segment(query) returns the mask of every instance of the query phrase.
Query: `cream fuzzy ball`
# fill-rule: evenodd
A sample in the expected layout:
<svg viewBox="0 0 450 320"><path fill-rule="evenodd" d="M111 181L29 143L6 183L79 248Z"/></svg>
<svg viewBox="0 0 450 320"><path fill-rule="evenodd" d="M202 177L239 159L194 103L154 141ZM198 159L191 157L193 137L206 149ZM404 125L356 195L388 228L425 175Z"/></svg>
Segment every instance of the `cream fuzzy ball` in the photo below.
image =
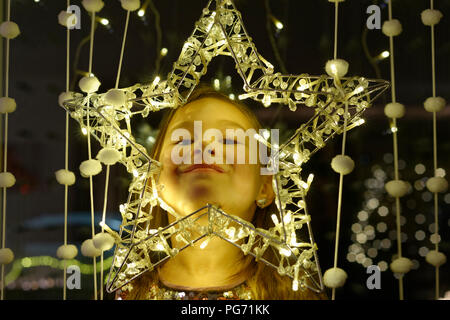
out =
<svg viewBox="0 0 450 320"><path fill-rule="evenodd" d="M438 24L443 16L443 15L439 10L427 9L421 13L421 19L424 25L430 26Z"/></svg>
<svg viewBox="0 0 450 320"><path fill-rule="evenodd" d="M391 262L390 269L395 273L399 273L404 274L408 273L411 269L413 265L412 261L410 259L403 257L395 259L392 263Z"/></svg>
<svg viewBox="0 0 450 320"><path fill-rule="evenodd" d="M105 94L104 99L106 104L111 105L117 107L123 106L127 103L127 98L124 91L119 89L111 89Z"/></svg>
<svg viewBox="0 0 450 320"><path fill-rule="evenodd" d="M329 60L326 64L325 69L328 75L332 76L333 77L338 76L336 77L341 78L343 77L347 74L349 66L348 62L342 59L335 59L333 60Z"/></svg>
<svg viewBox="0 0 450 320"><path fill-rule="evenodd" d="M438 112L442 110L446 105L446 101L444 98L440 97L428 97L424 103L424 107L426 111L431 112Z"/></svg>
<svg viewBox="0 0 450 320"><path fill-rule="evenodd" d="M433 193L441 193L447 191L448 187L448 182L442 177L431 177L433 178L429 178L426 182L426 186L429 191Z"/></svg>
<svg viewBox="0 0 450 320"><path fill-rule="evenodd" d="M355 164L353 160L348 156L344 155L337 155L332 159L331 166L334 171L340 174L346 175L352 172L355 166Z"/></svg>
<svg viewBox="0 0 450 320"><path fill-rule="evenodd" d="M124 10L130 11L134 11L140 8L140 0L121 0L121 5Z"/></svg>
<svg viewBox="0 0 450 320"><path fill-rule="evenodd" d="M95 176L101 172L102 168L100 161L94 159L90 159L82 162L79 167L81 174L85 177Z"/></svg>
<svg viewBox="0 0 450 320"><path fill-rule="evenodd" d="M403 104L397 103L390 103L386 105L384 111L385 115L390 118L401 118L404 116L405 112L405 107Z"/></svg>
<svg viewBox="0 0 450 320"><path fill-rule="evenodd" d="M110 234L102 232L104 233L99 233L94 236L93 241L94 246L98 249L104 251L106 251L110 249L114 246L115 240Z"/></svg>
<svg viewBox="0 0 450 320"><path fill-rule="evenodd" d="M56 170L55 175L56 179L59 184L63 185L67 185L69 186L74 184L76 180L75 174L71 171L63 169L61 169L57 171Z"/></svg>
<svg viewBox="0 0 450 320"><path fill-rule="evenodd" d="M0 188L7 188L11 187L15 184L16 180L14 176L14 175L9 172L1 172L0 175Z"/></svg>
<svg viewBox="0 0 450 320"><path fill-rule="evenodd" d="M347 278L347 274L343 269L339 268L329 268L325 273L323 277L324 284L328 287L331 288L335 288L342 287L345 283Z"/></svg>
<svg viewBox="0 0 450 320"><path fill-rule="evenodd" d="M122 155L120 152L113 148L110 148L106 147L102 149L101 149L98 154L96 158L104 164L107 165L113 165L115 164L121 159Z"/></svg>
<svg viewBox="0 0 450 320"><path fill-rule="evenodd" d="M4 114L7 113L11 113L15 111L17 106L15 100L11 98L7 97L1 97L0 100L0 113Z"/></svg>
<svg viewBox="0 0 450 320"><path fill-rule="evenodd" d="M76 246L71 244L67 244L69 245L62 245L59 247L58 248L56 254L59 259L68 260L74 259L77 255L78 254L78 250Z"/></svg>
<svg viewBox="0 0 450 320"><path fill-rule="evenodd" d="M438 267L446 263L446 255L441 252L434 250L431 251L430 250L426 256L426 261L430 264L436 267Z"/></svg>
<svg viewBox="0 0 450 320"><path fill-rule="evenodd" d="M77 23L77 17L74 13L68 12L63 10L63 11L60 12L58 16L58 21L60 25L67 27L74 27Z"/></svg>
<svg viewBox="0 0 450 320"><path fill-rule="evenodd" d="M5 265L11 263L14 259L14 254L12 250L8 248L3 248L1 249L0 250L0 265Z"/></svg>
<svg viewBox="0 0 450 320"><path fill-rule="evenodd" d="M20 30L18 26L15 22L9 21L4 21L0 26L0 35L8 39L13 39L17 37L20 33Z"/></svg>
<svg viewBox="0 0 450 320"><path fill-rule="evenodd" d="M104 2L101 0L83 0L82 3L83 7L89 12L97 12L101 10L104 6Z"/></svg>
<svg viewBox="0 0 450 320"><path fill-rule="evenodd" d="M102 251L98 249L94 246L93 241L92 239L87 239L82 243L81 250L82 255L88 257L96 257L101 255Z"/></svg>
<svg viewBox="0 0 450 320"><path fill-rule="evenodd" d="M402 26L399 20L395 19L391 19L393 20L388 20L383 23L382 30L383 34L384 34L387 36L398 36L402 31Z"/></svg>
<svg viewBox="0 0 450 320"><path fill-rule="evenodd" d="M87 76L82 78L81 78L79 82L79 86L82 91L86 93L92 93L96 92L99 88L101 84L97 77L93 76L91 77Z"/></svg>
<svg viewBox="0 0 450 320"><path fill-rule="evenodd" d="M59 95L58 99L58 103L61 107L65 108L64 104L63 104L64 102L69 100L74 99L74 92L70 92L71 91L67 92L63 92Z"/></svg>
<svg viewBox="0 0 450 320"><path fill-rule="evenodd" d="M409 189L409 185L405 181L399 180L393 180L391 181L390 181L385 184L385 188L389 195L390 195L395 198L399 197L399 198L404 196L408 191Z"/></svg>

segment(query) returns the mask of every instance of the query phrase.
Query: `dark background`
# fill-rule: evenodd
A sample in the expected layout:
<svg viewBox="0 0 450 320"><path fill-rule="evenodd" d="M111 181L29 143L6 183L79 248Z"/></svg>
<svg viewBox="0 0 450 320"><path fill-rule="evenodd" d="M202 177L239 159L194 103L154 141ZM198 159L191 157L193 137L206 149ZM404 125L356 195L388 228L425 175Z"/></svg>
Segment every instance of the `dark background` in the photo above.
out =
<svg viewBox="0 0 450 320"><path fill-rule="evenodd" d="M20 27L22 34L11 42L10 79L10 96L16 99L18 108L9 118L8 170L16 175L17 184L8 190L6 246L15 251L15 262L5 268L7 279L6 299L62 299L62 270L57 268L56 249L63 241L63 222L64 188L55 181L54 172L64 167L64 144L65 112L57 103L58 95L65 90L66 29L58 24L57 15L65 6L65 0L14 0L12 4L12 18ZM402 231L407 237L402 245L404 255L415 261L415 268L404 277L405 299L434 299L434 268L425 262L426 249L435 248L428 239L433 232L433 200L422 184L433 175L432 140L432 115L423 109L423 101L431 95L431 62L430 29L422 24L419 14L430 6L427 0L411 0L407 2L393 1L394 17L402 22L404 31L395 41L397 100L406 106L406 116L398 121L399 156L401 178L410 182L414 189L401 200L404 219ZM349 255L350 246L358 242L352 228L371 226L375 227L375 236L360 246L366 253L369 248L378 249L370 264L389 263L396 253L395 230L394 201L383 191L384 182L393 179L392 136L388 120L383 113L384 105L391 101L389 90L365 114L366 124L349 132L346 151L356 162L356 169L345 178L338 266L346 270L349 277L344 288L337 290L337 299L398 299L398 283L389 269L382 271L381 290L368 290L366 286L366 268ZM236 0L235 4L242 14L246 27L260 54L273 63L278 72L323 74L326 61L332 58L334 34L334 5L325 0L309 1L277 0ZM120 86L151 82L157 76L166 77L207 1L141 0L147 7L144 17L131 13ZM389 39L379 30L366 30L367 6L378 3L382 10L382 22L388 18L386 1L364 1L348 0L340 4L338 56L350 62L349 74L390 80L389 59L377 59L378 55L389 48ZM342 138L338 137L328 143L304 168L305 175L313 171L315 178L307 199L314 235L319 247L319 261L323 271L333 266L335 228L339 177L330 168L331 159L340 152ZM102 83L100 93L114 87L126 13L120 6L120 2L109 0L98 16L109 20L108 26L97 23L94 48L93 71ZM71 119L69 168L77 174L77 183L69 189L69 242L79 246L90 234L89 189L88 180L80 177L78 167L87 157L86 140L76 122ZM450 100L450 47L449 28L450 0L435 1L435 8L445 14L436 31L437 95ZM90 18L82 7L81 29L71 31L71 89L78 91L77 81L88 68ZM264 123L288 133L307 120L311 114L300 108L297 112L277 111L277 105L267 109L251 105ZM207 83L219 78L223 91L237 95L243 91L232 60L225 57L213 59L203 80ZM112 168L107 223L116 229L121 222L117 206L126 201L129 178L119 166ZM449 170L449 107L438 113L438 167ZM439 195L440 249L449 254L450 193ZM79 254L77 258L84 264L81 290L68 291L68 299L89 299L92 295L92 275L88 274L91 261ZM155 135L160 114L136 124L136 137L145 141L149 134ZM441 267L441 295L450 290L448 264ZM104 173L94 177L94 194L103 195ZM100 221L103 198L98 196L95 203L96 219ZM271 16L283 22L284 28L277 31ZM364 222L359 220L358 213L365 209L369 216ZM389 212L386 216L379 216L378 207L386 206ZM379 233L376 225L384 221L388 230ZM381 248L379 242L388 238L392 245ZM163 47L169 50L164 58L159 53ZM425 171L416 170L416 164L424 164ZM231 86L226 85L226 76L231 76ZM421 230L426 234L424 239L415 232ZM80 7L82 1L71 1Z"/></svg>

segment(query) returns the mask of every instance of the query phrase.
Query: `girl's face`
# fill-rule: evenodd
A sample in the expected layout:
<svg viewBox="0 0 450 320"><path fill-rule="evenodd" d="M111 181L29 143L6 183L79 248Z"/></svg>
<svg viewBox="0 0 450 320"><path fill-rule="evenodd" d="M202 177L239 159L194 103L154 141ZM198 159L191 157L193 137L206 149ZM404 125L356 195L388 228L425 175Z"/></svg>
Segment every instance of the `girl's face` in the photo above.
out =
<svg viewBox="0 0 450 320"><path fill-rule="evenodd" d="M233 129L235 133L240 128L242 133L252 128L256 130L250 119L236 106L223 100L212 97L205 97L187 104L179 109L169 123L162 145L159 160L162 166L159 182L163 187L160 194L162 199L177 212L184 216L204 206L208 203L218 206L227 213L238 216L248 221L252 220L256 207L255 200L263 198L270 199L273 194L270 176L260 175L260 166L257 160L255 164L249 164L249 153L254 151L250 146L248 136L244 141L227 133L227 129ZM241 161L244 155L245 161ZM213 158L215 163L211 164Z"/></svg>

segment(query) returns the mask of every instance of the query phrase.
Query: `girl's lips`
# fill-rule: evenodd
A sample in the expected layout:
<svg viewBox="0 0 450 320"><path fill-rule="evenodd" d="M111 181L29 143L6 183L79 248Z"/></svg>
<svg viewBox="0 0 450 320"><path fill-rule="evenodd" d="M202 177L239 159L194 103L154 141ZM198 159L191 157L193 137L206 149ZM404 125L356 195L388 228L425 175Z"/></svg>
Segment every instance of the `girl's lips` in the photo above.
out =
<svg viewBox="0 0 450 320"><path fill-rule="evenodd" d="M214 165L202 164L195 164L188 167L179 171L181 171L181 173L187 173L195 170L196 171L215 171L223 174L224 170L218 166Z"/></svg>

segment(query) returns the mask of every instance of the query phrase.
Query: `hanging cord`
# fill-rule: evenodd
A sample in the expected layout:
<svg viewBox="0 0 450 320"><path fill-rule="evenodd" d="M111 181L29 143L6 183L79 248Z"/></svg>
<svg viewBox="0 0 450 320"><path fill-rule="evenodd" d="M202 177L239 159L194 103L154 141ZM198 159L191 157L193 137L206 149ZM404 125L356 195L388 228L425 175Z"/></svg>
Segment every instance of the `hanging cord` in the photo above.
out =
<svg viewBox="0 0 450 320"><path fill-rule="evenodd" d="M342 206L342 197L344 181L344 174L340 172L339 179L338 200L337 213L336 230L335 241L334 262L333 266L336 270L338 262L338 253L339 243L340 229ZM339 9L338 4L338 0L335 3L335 16L334 53L333 55L335 60L337 59L338 37ZM345 101L344 118L343 138L342 143L341 155L345 157L345 151L347 135L348 115L348 101ZM343 92L339 78L336 77L334 82L343 97L345 97L345 93ZM336 289L334 286L332 289L332 300L335 300Z"/></svg>
<svg viewBox="0 0 450 320"><path fill-rule="evenodd" d="M118 67L115 85L115 89L118 89L119 85L122 65L125 47L127 35L128 28L129 22L130 12L128 9L127 13L124 31L123 38ZM104 200L102 216L101 233L104 233L105 230L106 214L108 195L109 178L110 172L110 165L107 165L106 168L105 189L104 192ZM100 277L101 277L100 281L101 287L100 296L100 300L103 300L103 272L104 254L103 250L101 254L101 259L100 261L101 265L100 269L101 269Z"/></svg>
<svg viewBox="0 0 450 320"><path fill-rule="evenodd" d="M66 34L66 92L69 92L70 88L70 82L69 78L70 70L70 29L67 25ZM66 110L65 135L65 167L66 173L68 170L69 144L69 112L70 111ZM64 188L64 246L68 245L67 244L67 229L68 207L68 186L69 185L65 184ZM66 279L67 275L67 262L68 261L64 260L64 271L63 277L64 281L63 288L63 300L66 300L67 296L67 287ZM70 0L67 0L67 8L71 7L70 6Z"/></svg>
<svg viewBox="0 0 450 320"><path fill-rule="evenodd" d="M90 43L89 66L89 70L88 72L90 77L92 75L93 49L94 40L95 20L95 12L91 12L91 30ZM89 176L90 196L91 220L91 229L92 239L95 235L95 228L94 223L95 225L94 214L94 206L93 183L93 176L91 175ZM91 150L90 125L90 99L88 99L87 110L87 131L88 153L88 159L90 160L92 159ZM94 270L93 274L94 282L94 299L97 300L97 278L96 257L93 257L93 266ZM90 94L87 95L90 96Z"/></svg>
<svg viewBox="0 0 450 320"><path fill-rule="evenodd" d="M436 79L435 42L435 32L434 25L431 25L431 45L432 67L432 92L433 98L436 98ZM438 169L437 164L437 117L436 112L433 112L433 161L434 175L435 177ZM439 231L438 208L438 192L434 192L434 213L435 233L437 236ZM439 266L435 266L435 299L438 300L439 298ZM435 241L435 251L438 252L439 250L439 241ZM434 10L434 1L430 0L430 6L431 10Z"/></svg>
<svg viewBox="0 0 450 320"><path fill-rule="evenodd" d="M390 63L391 85L392 85L391 92L391 98L393 103L396 103L396 89L395 66L394 41L393 36L389 36L390 54ZM397 250L398 258L402 258L401 230L401 219L400 221L401 213L400 198L395 196L396 216L396 228L397 246ZM394 172L395 180L399 180L398 155L398 150L397 123L396 118L392 118L392 126L391 130L393 135L393 142L394 164ZM398 283L399 281L399 299L404 301L403 282L403 274L399 274ZM389 1L388 4L389 20L392 20L392 1Z"/></svg>
<svg viewBox="0 0 450 320"><path fill-rule="evenodd" d="M6 202L7 198L6 193L6 187L3 187L2 215L2 249L6 248ZM5 73L5 97L9 97L9 69L10 39L6 37L6 50ZM7 111L4 115L4 147L3 168L3 172L7 172L7 156L8 134L8 114ZM1 269L1 292L0 297L2 301L4 298L4 286L5 288L4 264L2 264ZM10 6L11 8L10 0L7 0L7 17L6 21L10 21Z"/></svg>

